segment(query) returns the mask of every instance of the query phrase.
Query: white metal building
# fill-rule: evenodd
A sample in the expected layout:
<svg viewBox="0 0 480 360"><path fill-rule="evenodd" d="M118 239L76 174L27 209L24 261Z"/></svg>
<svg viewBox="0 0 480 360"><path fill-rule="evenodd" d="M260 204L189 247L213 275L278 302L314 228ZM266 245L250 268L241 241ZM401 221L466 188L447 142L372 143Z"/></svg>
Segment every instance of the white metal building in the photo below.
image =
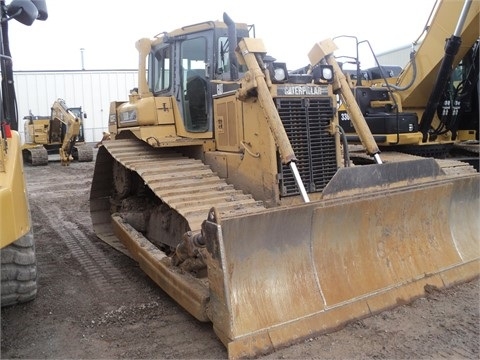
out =
<svg viewBox="0 0 480 360"><path fill-rule="evenodd" d="M137 70L80 70L76 71L14 71L14 78L18 108L19 130L23 142L24 137L23 130L23 117L32 114L38 116L50 116L51 106L56 99L63 98L69 107L77 107L81 106L87 117L84 121L85 138L86 142L96 142L102 138L102 132L108 129L109 106L111 101L126 101L130 92L138 84Z"/></svg>
<svg viewBox="0 0 480 360"><path fill-rule="evenodd" d="M381 53L377 54L376 56L378 60L381 65L396 65L404 68L407 64L410 58L410 54L412 50L412 45L407 45L400 47Z"/></svg>
<svg viewBox="0 0 480 360"><path fill-rule="evenodd" d="M108 129L109 106L111 101L127 101L130 90L138 85L138 70L112 70L82 70L14 71L14 77L18 107L19 125L19 131L24 142L23 117L31 114L43 116L50 116L51 106L57 98L63 98L68 106L73 107L81 106L87 117L84 121L85 138L86 142L98 142L102 137L102 132ZM408 61L411 46L405 46L377 55L379 62L383 65L398 65L404 67Z"/></svg>

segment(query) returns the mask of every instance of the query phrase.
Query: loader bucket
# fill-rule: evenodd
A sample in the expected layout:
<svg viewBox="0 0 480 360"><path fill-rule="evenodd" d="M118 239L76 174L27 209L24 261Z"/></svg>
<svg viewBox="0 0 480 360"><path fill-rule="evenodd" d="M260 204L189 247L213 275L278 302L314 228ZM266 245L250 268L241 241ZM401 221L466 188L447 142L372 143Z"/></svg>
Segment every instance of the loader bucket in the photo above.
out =
<svg viewBox="0 0 480 360"><path fill-rule="evenodd" d="M347 323L411 301L425 295L425 285L442 288L474 279L480 272L479 174L444 179L394 189L380 190L354 196L339 196L324 200L288 207L270 209L255 215L221 219L216 214L205 221L203 229L207 239L211 318L215 332L228 348L229 358L250 357L269 352L318 334L337 330Z"/></svg>

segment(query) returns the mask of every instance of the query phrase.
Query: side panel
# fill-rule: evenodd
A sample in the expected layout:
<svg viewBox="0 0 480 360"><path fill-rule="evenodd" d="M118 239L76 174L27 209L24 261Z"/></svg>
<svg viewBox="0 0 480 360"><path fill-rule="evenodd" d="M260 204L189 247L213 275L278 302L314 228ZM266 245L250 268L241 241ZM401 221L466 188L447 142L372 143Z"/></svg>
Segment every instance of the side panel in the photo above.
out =
<svg viewBox="0 0 480 360"><path fill-rule="evenodd" d="M217 146L217 150L222 151L240 152L242 148L240 145L244 138L241 114L242 116L242 102L236 100L235 94L214 100L215 108L215 119L214 123L215 129L215 138Z"/></svg>
<svg viewBox="0 0 480 360"><path fill-rule="evenodd" d="M3 171L0 171L0 227L1 231L0 236L0 248L7 246L29 232L31 226L25 179L23 169L23 162L19 135L17 131L12 131L12 137L7 140L8 147L8 151L5 155L3 147L0 149L2 158Z"/></svg>

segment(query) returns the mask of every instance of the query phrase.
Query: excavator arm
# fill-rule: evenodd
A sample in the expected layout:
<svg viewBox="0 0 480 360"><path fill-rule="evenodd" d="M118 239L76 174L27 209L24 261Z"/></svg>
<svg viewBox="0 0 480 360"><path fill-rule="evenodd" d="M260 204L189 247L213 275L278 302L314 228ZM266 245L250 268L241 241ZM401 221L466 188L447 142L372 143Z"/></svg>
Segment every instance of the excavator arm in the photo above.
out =
<svg viewBox="0 0 480 360"><path fill-rule="evenodd" d="M59 151L62 165L68 166L71 160L72 151L78 136L80 132L81 123L81 119L74 114L68 107L63 99L57 99L52 106L52 120L58 119L61 123L65 125L67 129Z"/></svg>
<svg viewBox="0 0 480 360"><path fill-rule="evenodd" d="M433 88L441 65L444 60L446 47L455 39L458 43L454 51L449 68L454 68L470 49L479 37L479 27L480 3L476 1L440 1L437 6L432 19L426 27L425 36L413 58L400 74L396 85L403 90L400 93L403 106L407 108L424 107L428 100L428 95L432 92L428 89ZM411 86L406 86L412 82Z"/></svg>

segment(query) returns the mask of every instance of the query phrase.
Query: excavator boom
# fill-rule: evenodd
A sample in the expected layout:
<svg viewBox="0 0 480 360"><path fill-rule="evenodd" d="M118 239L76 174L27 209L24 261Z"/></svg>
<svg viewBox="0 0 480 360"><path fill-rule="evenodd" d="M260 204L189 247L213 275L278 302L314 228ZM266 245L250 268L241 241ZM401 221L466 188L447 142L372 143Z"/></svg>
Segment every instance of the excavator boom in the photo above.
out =
<svg viewBox="0 0 480 360"><path fill-rule="evenodd" d="M355 73L345 70L346 75L352 77L349 86L374 138L383 154L387 152L400 152L418 156L454 159L467 162L479 170L479 64L480 34L478 25L480 20L480 2L471 0L452 1L448 0L438 0L432 11L432 16L424 30L424 35L416 50L410 54L410 61L403 69L392 65L380 65L367 69L360 69L360 58L357 62L357 69ZM355 118L361 116L347 109L351 102L346 101L341 106L340 124L351 144L362 144L362 133L355 125ZM363 156L354 151L351 155L358 159ZM357 46L366 41L357 42Z"/></svg>
<svg viewBox="0 0 480 360"><path fill-rule="evenodd" d="M424 107L427 102L442 62L445 56L446 41L453 36L459 40L458 49L453 55L451 68L456 67L460 61L464 57L480 35L479 22L480 24L480 3L474 0L460 1L443 1L437 3L434 15L427 28L425 35L416 52L413 60L406 65L397 82L398 87L404 87L414 79L413 84L401 92L403 106L407 108ZM461 28L457 27L460 20Z"/></svg>

